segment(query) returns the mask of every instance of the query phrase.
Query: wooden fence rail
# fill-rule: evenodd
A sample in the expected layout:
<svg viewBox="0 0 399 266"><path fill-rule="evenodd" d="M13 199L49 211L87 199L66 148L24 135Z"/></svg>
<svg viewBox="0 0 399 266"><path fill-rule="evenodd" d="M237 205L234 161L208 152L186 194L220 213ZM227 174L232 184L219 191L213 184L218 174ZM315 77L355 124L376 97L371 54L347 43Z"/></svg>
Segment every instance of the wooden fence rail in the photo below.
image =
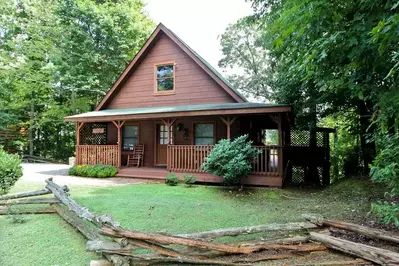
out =
<svg viewBox="0 0 399 266"><path fill-rule="evenodd" d="M172 171L187 172L205 172L201 169L201 165L214 147L213 145L168 145L167 164L168 170ZM252 174L259 175L264 175L279 176L279 160L282 150L281 146L253 146L262 152L253 160L252 165L253 170Z"/></svg>
<svg viewBox="0 0 399 266"><path fill-rule="evenodd" d="M77 151L76 164L81 165L85 164L90 165L98 164L111 165L117 167L118 163L118 157L120 156L119 149L118 145L77 145Z"/></svg>

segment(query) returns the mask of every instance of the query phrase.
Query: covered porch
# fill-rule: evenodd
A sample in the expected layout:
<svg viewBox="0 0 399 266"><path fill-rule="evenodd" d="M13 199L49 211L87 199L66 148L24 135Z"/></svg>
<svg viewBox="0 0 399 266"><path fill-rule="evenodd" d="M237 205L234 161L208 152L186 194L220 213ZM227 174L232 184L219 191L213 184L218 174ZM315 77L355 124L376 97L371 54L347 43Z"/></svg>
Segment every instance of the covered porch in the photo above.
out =
<svg viewBox="0 0 399 266"><path fill-rule="evenodd" d="M184 173L192 173L196 175L199 182L222 182L221 177L217 177L203 171L200 166L218 141L222 139L233 139L244 134L248 135L254 147L261 151L259 155L252 163L252 173L243 183L254 185L282 186L284 171L284 151L285 139L289 136L290 114L291 108L287 106L246 103L240 104L230 104L213 105L142 108L98 111L66 118L67 121L76 121L77 142L76 147L76 164L105 164L119 167L119 176L157 179L164 179L169 172L175 172L179 177ZM136 144L144 144L143 163L138 167L127 167L127 158ZM266 134L271 133L272 138Z"/></svg>

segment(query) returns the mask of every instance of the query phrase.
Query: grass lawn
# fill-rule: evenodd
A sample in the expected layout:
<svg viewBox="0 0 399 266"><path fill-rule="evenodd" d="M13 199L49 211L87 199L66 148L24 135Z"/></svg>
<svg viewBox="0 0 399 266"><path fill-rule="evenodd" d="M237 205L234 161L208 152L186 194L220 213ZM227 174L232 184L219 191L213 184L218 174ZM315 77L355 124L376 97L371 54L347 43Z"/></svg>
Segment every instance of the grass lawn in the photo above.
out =
<svg viewBox="0 0 399 266"><path fill-rule="evenodd" d="M276 222L284 222L301 221L301 214L308 213L318 213L330 218L350 220L361 220L365 218L370 208L370 202L383 194L381 188L366 180L356 179L349 179L338 183L331 187L323 190L255 188L247 189L243 194L225 187L203 186L186 187L182 185L172 187L161 184L152 184L105 188L77 187L71 187L71 195L77 202L95 212L112 214L115 220L120 222L123 227L142 230L173 233L187 233L229 227L264 224ZM88 265L89 260L98 258L96 254L85 252L85 240L79 233L75 233L62 219L55 215L26 216L26 223L20 224L14 224L5 217L0 217L0 265ZM18 182L13 192L26 190L29 185ZM45 185L31 184L37 188Z"/></svg>

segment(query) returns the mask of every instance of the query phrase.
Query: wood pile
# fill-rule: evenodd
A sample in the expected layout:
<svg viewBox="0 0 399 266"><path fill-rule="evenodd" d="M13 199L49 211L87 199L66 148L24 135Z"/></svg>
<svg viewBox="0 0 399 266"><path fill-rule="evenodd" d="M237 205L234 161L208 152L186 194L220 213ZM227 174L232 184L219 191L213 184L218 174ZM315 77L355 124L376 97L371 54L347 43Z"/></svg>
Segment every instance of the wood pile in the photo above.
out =
<svg viewBox="0 0 399 266"><path fill-rule="evenodd" d="M318 265L365 265L371 262L383 265L399 265L399 254L389 250L353 242L330 235L325 229L329 227L338 228L398 245L399 241L399 236L382 230L374 229L354 224L306 216L307 221L282 224L273 224L235 228L221 229L198 233L173 235L162 233L146 232L122 228L118 222L114 221L110 215L98 215L81 206L71 199L66 186L61 187L50 179L46 180L46 187L41 190L0 196L0 215L9 213L6 208L15 205L32 205L36 207L24 213L56 213L88 239L86 249L90 251L101 252L107 260L116 265L194 264L203 265L251 265L261 261L285 259L296 257L306 258L312 252L333 249L358 258L345 261L337 261L318 263ZM304 234L288 238L268 240L258 240L223 243L216 241L223 237L234 237L243 235L271 232L300 232ZM40 196L52 193L53 198L29 198L35 196ZM145 254L132 252L143 248L149 252Z"/></svg>

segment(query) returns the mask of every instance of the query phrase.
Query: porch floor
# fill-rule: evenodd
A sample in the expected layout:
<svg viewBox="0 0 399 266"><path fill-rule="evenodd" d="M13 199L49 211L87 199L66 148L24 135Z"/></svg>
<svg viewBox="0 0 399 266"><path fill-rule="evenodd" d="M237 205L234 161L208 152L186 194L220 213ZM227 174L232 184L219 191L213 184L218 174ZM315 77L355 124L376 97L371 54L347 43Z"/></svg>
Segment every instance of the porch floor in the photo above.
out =
<svg viewBox="0 0 399 266"><path fill-rule="evenodd" d="M122 167L116 176L121 177L138 178L149 179L164 180L169 172L165 167ZM274 176L251 175L244 180L244 184L251 185L257 185L278 187L282 187L282 178ZM207 173L193 173L197 178L197 182L216 183L221 183L223 178ZM178 177L182 180L182 172L175 172Z"/></svg>

